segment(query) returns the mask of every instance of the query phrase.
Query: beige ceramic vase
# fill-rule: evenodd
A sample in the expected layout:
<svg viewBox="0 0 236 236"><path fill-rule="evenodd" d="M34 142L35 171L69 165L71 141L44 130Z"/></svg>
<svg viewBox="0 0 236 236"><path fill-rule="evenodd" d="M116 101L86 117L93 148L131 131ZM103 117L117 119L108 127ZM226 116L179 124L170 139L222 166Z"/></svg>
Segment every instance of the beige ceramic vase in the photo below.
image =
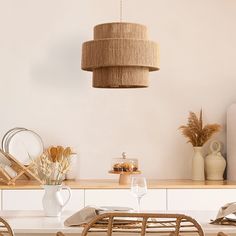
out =
<svg viewBox="0 0 236 236"><path fill-rule="evenodd" d="M226 165L226 161L223 156L222 156L220 151L221 149L221 144L217 141L212 141L210 145L210 147L211 153L205 158L205 162L206 176L207 180L223 180L223 176Z"/></svg>
<svg viewBox="0 0 236 236"><path fill-rule="evenodd" d="M204 169L204 159L202 153L202 147L193 147L194 149L194 155L192 161L192 180L204 181L205 180Z"/></svg>

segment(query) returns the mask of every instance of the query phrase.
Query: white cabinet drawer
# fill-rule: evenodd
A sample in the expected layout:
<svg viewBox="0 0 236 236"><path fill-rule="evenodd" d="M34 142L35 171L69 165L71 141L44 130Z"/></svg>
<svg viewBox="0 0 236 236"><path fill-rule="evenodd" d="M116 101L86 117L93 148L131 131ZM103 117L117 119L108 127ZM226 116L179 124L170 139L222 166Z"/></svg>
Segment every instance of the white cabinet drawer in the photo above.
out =
<svg viewBox="0 0 236 236"><path fill-rule="evenodd" d="M96 189L98 190L85 190L85 205L107 206L118 206L131 207L135 209L137 208L137 204L136 199L129 190L124 189L120 190L121 189L113 190L102 190ZM146 195L142 198L141 203L141 210L166 210L166 190L162 189L154 189L150 189Z"/></svg>
<svg viewBox="0 0 236 236"><path fill-rule="evenodd" d="M42 200L44 192L44 190L2 190L2 205L3 203L2 209L5 210L42 210Z"/></svg>
<svg viewBox="0 0 236 236"><path fill-rule="evenodd" d="M70 190L72 191L72 195L70 200L68 204L66 205L65 210L77 211L83 208L84 206L84 190L80 189L72 189L74 190ZM64 199L67 199L68 194L65 189L64 191L63 189L63 193Z"/></svg>
<svg viewBox="0 0 236 236"><path fill-rule="evenodd" d="M222 206L227 203L236 201L236 190L234 189L169 189L171 190L167 190L168 202L168 210L212 210L216 211Z"/></svg>
<svg viewBox="0 0 236 236"><path fill-rule="evenodd" d="M3 206L2 209L5 210L42 210L42 199L44 194L44 190L3 190L2 199ZM65 206L65 210L73 210L75 211L84 207L84 190L72 190L72 196L70 201L66 207ZM68 194L66 190L62 190L63 198L67 199Z"/></svg>

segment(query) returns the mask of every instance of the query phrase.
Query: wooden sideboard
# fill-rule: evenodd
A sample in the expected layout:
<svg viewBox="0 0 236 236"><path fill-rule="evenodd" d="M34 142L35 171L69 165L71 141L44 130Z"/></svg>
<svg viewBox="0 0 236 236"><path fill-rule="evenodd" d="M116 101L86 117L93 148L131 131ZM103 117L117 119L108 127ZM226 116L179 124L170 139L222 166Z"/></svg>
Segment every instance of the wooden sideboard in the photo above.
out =
<svg viewBox="0 0 236 236"><path fill-rule="evenodd" d="M217 211L220 207L226 203L236 201L236 182L220 181L202 181L180 180L148 180L148 194L142 198L141 206L143 210L152 210L163 211L167 210L174 211L196 210L199 211L203 210L210 211ZM76 181L65 181L65 185L71 186L72 192L72 196L71 200L65 209L75 211L80 209L87 205L92 205L105 206L109 205L116 206L126 206L136 208L136 202L134 197L129 190L130 186L128 185L119 185L116 180L80 180ZM0 185L1 210L42 210L42 197L44 193L42 186L35 182L27 181L22 181L13 186Z"/></svg>

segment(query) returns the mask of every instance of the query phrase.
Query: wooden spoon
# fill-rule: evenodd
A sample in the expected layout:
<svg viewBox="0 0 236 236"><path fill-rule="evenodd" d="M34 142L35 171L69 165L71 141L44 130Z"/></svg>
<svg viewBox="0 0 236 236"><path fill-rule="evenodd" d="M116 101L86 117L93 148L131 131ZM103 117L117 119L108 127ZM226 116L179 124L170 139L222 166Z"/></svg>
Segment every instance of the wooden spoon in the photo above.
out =
<svg viewBox="0 0 236 236"><path fill-rule="evenodd" d="M61 146L57 146L57 153L58 151L57 157L57 161L60 162L63 160L63 156L64 148Z"/></svg>
<svg viewBox="0 0 236 236"><path fill-rule="evenodd" d="M49 151L51 158L52 162L56 162L57 161L58 151L56 147L51 147L49 150Z"/></svg>
<svg viewBox="0 0 236 236"><path fill-rule="evenodd" d="M67 159L72 153L72 151L70 147L66 147L63 153L63 157L64 155Z"/></svg>

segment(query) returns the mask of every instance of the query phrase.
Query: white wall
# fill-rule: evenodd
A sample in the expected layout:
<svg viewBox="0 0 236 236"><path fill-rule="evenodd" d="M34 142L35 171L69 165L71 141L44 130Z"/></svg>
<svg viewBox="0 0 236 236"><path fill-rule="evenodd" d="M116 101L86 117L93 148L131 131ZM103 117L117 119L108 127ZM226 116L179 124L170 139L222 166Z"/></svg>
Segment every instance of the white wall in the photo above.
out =
<svg viewBox="0 0 236 236"><path fill-rule="evenodd" d="M0 105L1 109L0 128L1 138L7 130L16 126L23 126L34 130L42 136L46 145L57 144L69 145L78 147L80 154L79 177L84 178L114 178L108 174L111 158L119 156L125 150L130 156L139 158L143 173L149 178L190 178L191 147L177 130L180 125L186 122L189 110L198 111L203 107L205 122L220 122L224 127L219 137L221 141L225 140L225 113L228 106L236 100L236 49L235 45L236 39L236 0L124 0L124 20L146 24L149 29L151 39L159 42L161 53L161 70L150 74L151 83L149 89L119 90L111 90L95 89L91 87L91 73L80 70L81 42L92 39L93 26L99 23L110 22L119 20L119 0L0 0Z"/></svg>

